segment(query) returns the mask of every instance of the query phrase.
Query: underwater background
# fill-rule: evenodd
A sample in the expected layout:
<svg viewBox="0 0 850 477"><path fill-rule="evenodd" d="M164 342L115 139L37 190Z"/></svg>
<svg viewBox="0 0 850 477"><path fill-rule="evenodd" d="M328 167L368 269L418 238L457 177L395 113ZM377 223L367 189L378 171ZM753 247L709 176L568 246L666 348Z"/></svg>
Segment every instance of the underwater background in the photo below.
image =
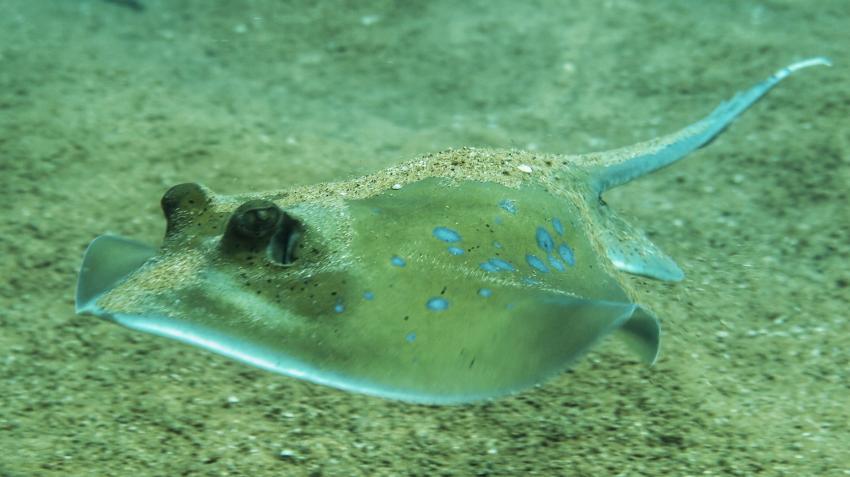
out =
<svg viewBox="0 0 850 477"><path fill-rule="evenodd" d="M4 0L0 5L0 195L0 476L198 475L623 476L695 475L850 476L850 211L850 99L847 46L850 5L845 1L597 1L341 2L106 0ZM682 265L687 278L676 285L627 276L643 303L663 320L662 356L654 368L641 365L616 342L606 341L567 373L528 392L490 403L453 407L418 406L355 395L261 371L194 348L73 313L74 287L82 252L94 236L108 232L158 244L165 230L158 199L173 184L198 181L221 193L267 190L353 177L448 147L472 146L573 154L615 148L672 132L702 117L723 100L797 59L830 56L836 66L806 70L786 80L709 147L673 166L606 195L606 201Z"/></svg>

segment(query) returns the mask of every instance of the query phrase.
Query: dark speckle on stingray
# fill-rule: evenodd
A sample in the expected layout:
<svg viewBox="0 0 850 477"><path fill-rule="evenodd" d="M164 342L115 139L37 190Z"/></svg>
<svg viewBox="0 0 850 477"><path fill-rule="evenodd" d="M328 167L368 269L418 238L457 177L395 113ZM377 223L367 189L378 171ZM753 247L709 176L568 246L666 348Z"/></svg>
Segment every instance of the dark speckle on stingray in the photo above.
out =
<svg viewBox="0 0 850 477"><path fill-rule="evenodd" d="M600 198L605 191L669 165L708 143L775 85L796 70L829 62L818 57L791 65L718 106L708 116L674 134L618 150L582 155L553 155L519 151L464 148L432 154L353 180L233 196L219 195L198 184L177 184L160 201L166 218L166 234L159 249L108 234L93 240L85 255L77 286L77 311L111 320L130 328L179 340L263 369L351 391L419 403L449 404L488 399L522 391L566 369L600 340L613 332L644 362L654 363L661 342L658 319L638 302L623 278L622 272L673 282L684 279L682 270L641 232L611 211Z"/></svg>

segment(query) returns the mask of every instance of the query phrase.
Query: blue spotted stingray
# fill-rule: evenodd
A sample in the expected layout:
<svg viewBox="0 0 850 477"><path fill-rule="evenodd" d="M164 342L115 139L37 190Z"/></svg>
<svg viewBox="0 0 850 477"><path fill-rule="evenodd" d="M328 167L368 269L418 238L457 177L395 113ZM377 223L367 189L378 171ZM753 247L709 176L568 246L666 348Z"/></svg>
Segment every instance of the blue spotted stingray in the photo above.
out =
<svg viewBox="0 0 850 477"><path fill-rule="evenodd" d="M683 280L683 271L640 232L609 210L600 197L606 191L672 163L708 143L771 88L794 71L829 61L817 57L790 65L720 105L705 118L671 135L619 150L576 156L464 148L430 155L358 179L273 192L223 196L197 184L180 184L167 191L161 202L168 226L160 249L115 236L100 236L89 245L80 272L76 300L78 313L96 315L136 330L172 338L271 371L347 390L412 402L442 404L468 402L516 393L562 371L604 337L614 333L647 364L656 361L661 334L657 318L634 299L619 273L626 272L668 281Z"/></svg>

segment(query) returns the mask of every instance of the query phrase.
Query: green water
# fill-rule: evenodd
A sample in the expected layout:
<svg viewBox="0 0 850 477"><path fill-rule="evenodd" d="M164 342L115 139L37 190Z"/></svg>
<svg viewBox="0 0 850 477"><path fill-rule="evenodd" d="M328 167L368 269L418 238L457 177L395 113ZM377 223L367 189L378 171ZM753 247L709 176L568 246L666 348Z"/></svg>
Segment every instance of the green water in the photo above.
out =
<svg viewBox="0 0 850 477"><path fill-rule="evenodd" d="M0 476L199 475L623 476L698 475L835 476L849 475L850 343L847 192L850 181L850 102L846 27L850 9L845 1L694 2L556 1L402 2L152 1L125 2L3 0L0 11L0 252ZM812 69L789 79L713 144L680 164L610 193L606 200L677 260L688 277L679 285L630 278L641 300L663 320L662 357L652 369L639 364L613 342L599 348L568 373L534 390L489 404L460 407L411 406L342 392L255 370L217 356L73 313L73 289L83 248L94 236L108 231L157 244L164 230L158 199L173 184L194 180L226 194L349 178L447 147L476 146L573 153L614 148L670 132L708 113L719 101L797 59L829 55L837 66Z"/></svg>

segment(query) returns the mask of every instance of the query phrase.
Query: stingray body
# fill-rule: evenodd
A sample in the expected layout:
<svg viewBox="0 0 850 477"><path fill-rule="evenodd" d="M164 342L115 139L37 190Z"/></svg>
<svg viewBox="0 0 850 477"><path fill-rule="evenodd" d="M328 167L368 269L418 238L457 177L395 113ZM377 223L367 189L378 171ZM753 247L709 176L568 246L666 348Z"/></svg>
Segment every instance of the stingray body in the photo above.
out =
<svg viewBox="0 0 850 477"><path fill-rule="evenodd" d="M647 363L655 362L661 336L657 319L634 300L617 279L622 271L669 281L682 280L683 271L640 232L609 211L600 198L603 191L667 165L709 142L755 101L793 70L828 62L819 58L794 64L718 106L709 116L677 133L625 149L579 156L543 155L525 152L460 149L434 154L354 180L266 193L222 196L194 183L175 186L161 199L168 226L159 250L117 236L100 236L87 249L76 292L78 312L96 315L138 330L176 339L268 370L348 390L419 403L460 403L496 397L527 388L562 370L602 338L615 332Z"/></svg>

